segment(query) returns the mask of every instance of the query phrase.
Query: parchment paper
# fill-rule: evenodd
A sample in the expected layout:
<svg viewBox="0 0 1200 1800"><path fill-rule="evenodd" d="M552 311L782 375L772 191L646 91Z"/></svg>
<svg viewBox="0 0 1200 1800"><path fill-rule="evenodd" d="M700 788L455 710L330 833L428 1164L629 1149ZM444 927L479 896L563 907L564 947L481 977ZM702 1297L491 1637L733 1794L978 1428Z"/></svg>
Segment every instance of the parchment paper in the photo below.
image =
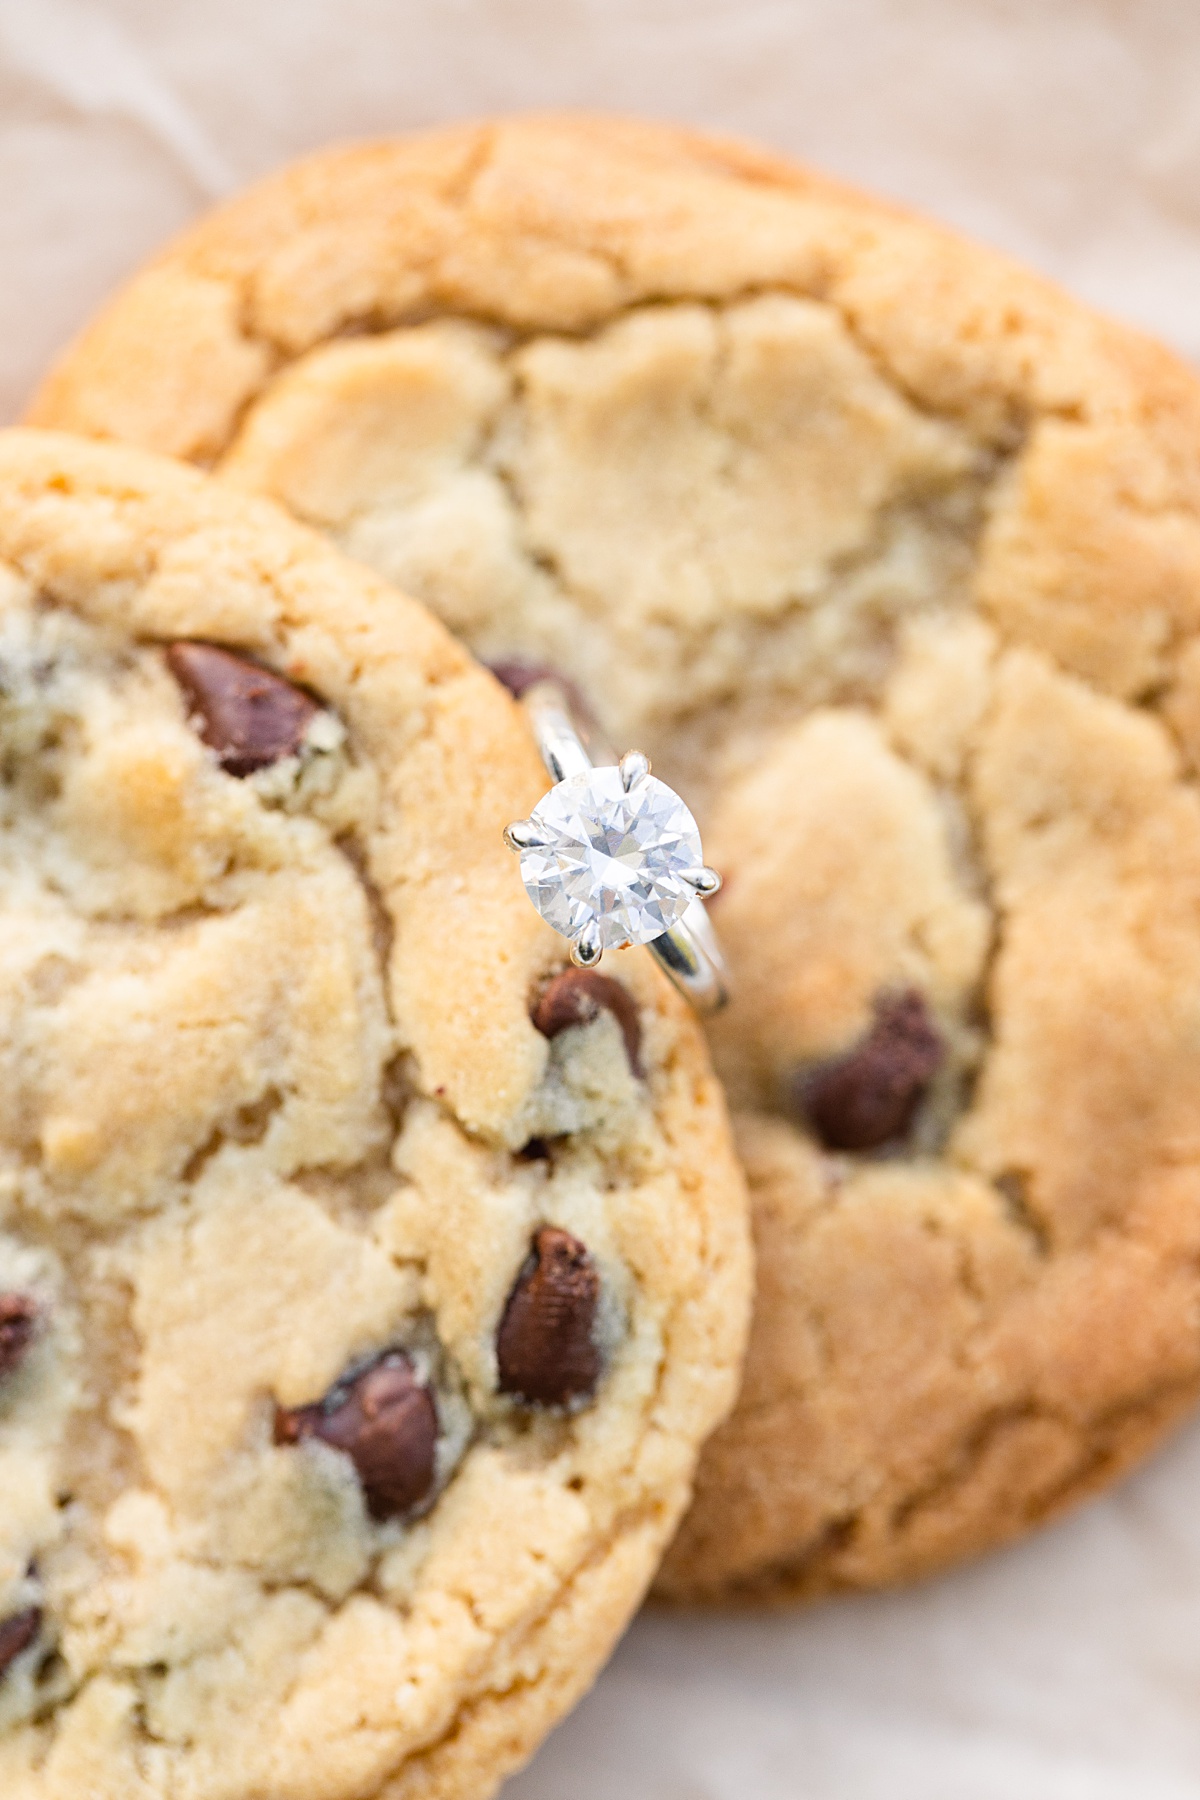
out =
<svg viewBox="0 0 1200 1800"><path fill-rule="evenodd" d="M0 418L14 418L46 361L125 271L208 202L280 161L333 138L372 134L466 115L575 104L673 117L754 136L931 211L1030 260L1099 304L1155 331L1200 360L1200 5L1194 0L91 0L0 0ZM917 1590L766 1618L644 1616L593 1694L504 1795L516 1800L1200 1800L1200 1427L1119 1490L1036 1541Z"/></svg>

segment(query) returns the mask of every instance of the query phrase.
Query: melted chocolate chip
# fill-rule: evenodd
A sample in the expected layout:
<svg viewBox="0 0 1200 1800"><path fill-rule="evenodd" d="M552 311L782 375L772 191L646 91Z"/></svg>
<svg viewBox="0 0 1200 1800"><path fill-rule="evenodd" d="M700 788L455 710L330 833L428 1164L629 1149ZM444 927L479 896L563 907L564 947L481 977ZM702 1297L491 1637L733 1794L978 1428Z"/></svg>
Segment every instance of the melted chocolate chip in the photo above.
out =
<svg viewBox="0 0 1200 1800"><path fill-rule="evenodd" d="M795 1097L815 1131L828 1148L848 1151L875 1148L905 1134L928 1084L941 1065L946 1048L919 992L908 990L878 1000L871 1032L847 1053L799 1077Z"/></svg>
<svg viewBox="0 0 1200 1800"><path fill-rule="evenodd" d="M610 1011L623 1033L627 1056L633 1073L640 1078L644 1074L640 1058L641 1030L637 1006L627 989L619 982L592 970L571 968L552 978L541 994L532 1012L533 1023L541 1034L551 1039L570 1027L590 1023L604 1010Z"/></svg>
<svg viewBox="0 0 1200 1800"><path fill-rule="evenodd" d="M0 1678L4 1675L15 1660L34 1643L41 1629L43 1615L38 1607L30 1607L0 1622Z"/></svg>
<svg viewBox="0 0 1200 1800"><path fill-rule="evenodd" d="M37 1303L31 1296L20 1293L0 1293L0 1378L7 1376L19 1365L30 1345L37 1329L39 1310Z"/></svg>
<svg viewBox="0 0 1200 1800"><path fill-rule="evenodd" d="M550 666L519 658L507 658L486 665L494 676L518 700L527 689L544 680L553 680L564 686L570 687L561 674Z"/></svg>
<svg viewBox="0 0 1200 1800"><path fill-rule="evenodd" d="M319 707L309 695L275 673L213 644L180 640L166 647L166 662L193 710L202 740L216 751L226 772L241 778L297 752Z"/></svg>
<svg viewBox="0 0 1200 1800"><path fill-rule="evenodd" d="M600 1291L599 1275L585 1245L557 1227L544 1226L535 1233L532 1250L509 1296L496 1337L500 1390L533 1405L564 1406L592 1395L601 1374L601 1355L593 1336Z"/></svg>
<svg viewBox="0 0 1200 1800"><path fill-rule="evenodd" d="M292 1445L315 1437L349 1456L358 1474L370 1514L379 1522L408 1512L427 1497L435 1481L438 1417L433 1395L419 1380L405 1352L393 1349L334 1388L321 1402L293 1409L276 1409L275 1442Z"/></svg>
<svg viewBox="0 0 1200 1800"><path fill-rule="evenodd" d="M516 699L520 699L530 687L544 681L552 681L565 692L572 716L588 737L596 727L595 715L577 684L559 670L547 664L515 657L492 662L486 665L494 676Z"/></svg>

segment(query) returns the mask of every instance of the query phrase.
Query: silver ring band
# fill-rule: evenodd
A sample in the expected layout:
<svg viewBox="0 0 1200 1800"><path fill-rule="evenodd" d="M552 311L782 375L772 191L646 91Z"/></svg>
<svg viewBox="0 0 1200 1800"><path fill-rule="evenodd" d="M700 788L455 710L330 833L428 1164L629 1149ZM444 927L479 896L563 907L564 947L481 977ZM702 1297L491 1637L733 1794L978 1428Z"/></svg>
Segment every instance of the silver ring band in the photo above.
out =
<svg viewBox="0 0 1200 1800"><path fill-rule="evenodd" d="M509 826L504 834L508 845L522 855L522 876L533 903L553 927L572 939L572 960L593 967L606 947L643 942L675 985L701 1014L714 1013L728 999L725 965L702 901L720 886L720 878L703 864L695 821L676 793L651 776L649 760L636 750L619 759L593 738L585 742L564 684L546 676L527 685L520 697L548 772L555 785L529 818ZM597 834L615 818L614 830L629 826L622 848L635 837L644 862L626 855L624 864L636 870L639 910L634 924L631 908L614 903L606 910L599 889L590 902L580 899L578 874L570 897L562 893L561 870L578 843L592 850L592 831L579 832L588 804L598 807ZM645 841L655 822L662 822L660 843ZM656 930L653 920L667 916L666 929Z"/></svg>

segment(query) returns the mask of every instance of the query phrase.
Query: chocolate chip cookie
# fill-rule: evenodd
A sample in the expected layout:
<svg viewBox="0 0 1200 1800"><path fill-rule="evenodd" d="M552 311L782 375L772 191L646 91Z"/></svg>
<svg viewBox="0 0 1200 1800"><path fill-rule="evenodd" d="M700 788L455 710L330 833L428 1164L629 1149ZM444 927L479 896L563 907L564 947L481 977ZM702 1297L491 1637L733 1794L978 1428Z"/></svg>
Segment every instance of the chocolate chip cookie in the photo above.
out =
<svg viewBox="0 0 1200 1800"><path fill-rule="evenodd" d="M564 944L530 909L501 832L546 786L515 703L429 616L276 510L161 459L47 433L0 437L0 1790L7 1800L350 1800L488 1796L588 1683L642 1594L686 1503L699 1444L732 1402L751 1297L742 1181L699 1027L642 950L612 957L602 983L564 967Z"/></svg>
<svg viewBox="0 0 1200 1800"><path fill-rule="evenodd" d="M203 223L131 284L47 383L33 416L142 442L215 466L229 483L270 494L431 605L511 681L541 662L572 678L619 746L638 745L694 807L726 887L712 908L732 964L736 999L711 1033L753 1189L760 1272L756 1321L742 1406L707 1449L696 1503L660 1580L670 1595L793 1595L909 1577L1015 1535L1123 1470L1195 1401L1200 1375L1200 385L1174 358L994 255L846 189L735 144L615 121L512 121L320 156L265 183Z"/></svg>

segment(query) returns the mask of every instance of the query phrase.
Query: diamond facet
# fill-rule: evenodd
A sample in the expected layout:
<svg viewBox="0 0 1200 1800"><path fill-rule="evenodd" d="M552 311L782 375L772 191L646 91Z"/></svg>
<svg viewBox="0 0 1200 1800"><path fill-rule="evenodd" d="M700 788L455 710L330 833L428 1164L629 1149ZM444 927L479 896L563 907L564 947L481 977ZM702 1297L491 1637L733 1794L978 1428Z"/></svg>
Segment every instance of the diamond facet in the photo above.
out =
<svg viewBox="0 0 1200 1800"><path fill-rule="evenodd" d="M571 939L593 923L605 948L652 942L678 922L696 895L684 877L704 866L699 833L691 812L675 792L653 776L641 776L626 793L619 768L605 766L571 776L550 790L529 817L539 842L520 850L521 877L535 907L553 928Z"/></svg>

